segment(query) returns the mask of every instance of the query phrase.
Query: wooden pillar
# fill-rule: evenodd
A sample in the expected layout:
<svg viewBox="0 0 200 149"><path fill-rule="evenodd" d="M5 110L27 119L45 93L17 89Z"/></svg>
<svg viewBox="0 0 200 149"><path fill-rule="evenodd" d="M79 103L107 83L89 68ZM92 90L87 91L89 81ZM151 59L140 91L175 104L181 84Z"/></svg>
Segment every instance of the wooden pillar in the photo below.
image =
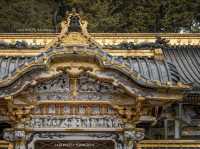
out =
<svg viewBox="0 0 200 149"><path fill-rule="evenodd" d="M183 109L183 104L181 103L179 103L179 116L180 130L180 138L182 134L182 127L181 123L182 123Z"/></svg>
<svg viewBox="0 0 200 149"><path fill-rule="evenodd" d="M165 139L168 139L168 119L165 119L164 122L164 130L165 132L164 131L165 135Z"/></svg>
<svg viewBox="0 0 200 149"><path fill-rule="evenodd" d="M176 139L180 139L181 137L181 128L182 114L182 103L180 103L178 104L177 119L175 121L175 134L174 138Z"/></svg>
<svg viewBox="0 0 200 149"><path fill-rule="evenodd" d="M180 121L176 119L175 122L175 133L174 138L176 139L180 139Z"/></svg>

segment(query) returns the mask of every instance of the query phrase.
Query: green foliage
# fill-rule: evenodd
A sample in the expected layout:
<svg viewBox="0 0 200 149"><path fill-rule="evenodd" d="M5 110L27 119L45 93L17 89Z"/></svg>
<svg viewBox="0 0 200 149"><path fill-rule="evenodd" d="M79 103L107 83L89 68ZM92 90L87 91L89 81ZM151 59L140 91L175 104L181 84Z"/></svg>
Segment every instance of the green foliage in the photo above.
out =
<svg viewBox="0 0 200 149"><path fill-rule="evenodd" d="M180 32L180 30L185 30L191 32L199 32L200 30L197 26L200 21L200 16L199 12L200 8L200 0L0 0L0 32L38 32L53 31L48 29L54 29L53 19L55 11L58 10L59 3L62 1L70 8L74 7L78 8L83 15L89 22L89 31L92 32Z"/></svg>
<svg viewBox="0 0 200 149"><path fill-rule="evenodd" d="M51 29L53 24L52 23L52 16L55 9L56 5L55 1L49 0L0 0L0 32L40 32L40 30L45 29Z"/></svg>

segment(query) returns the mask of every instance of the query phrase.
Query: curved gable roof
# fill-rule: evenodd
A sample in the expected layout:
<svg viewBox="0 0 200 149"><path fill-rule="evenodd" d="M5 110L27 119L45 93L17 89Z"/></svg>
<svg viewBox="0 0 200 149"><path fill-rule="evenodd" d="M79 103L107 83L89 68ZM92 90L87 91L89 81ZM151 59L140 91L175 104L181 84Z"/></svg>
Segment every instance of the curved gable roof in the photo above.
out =
<svg viewBox="0 0 200 149"><path fill-rule="evenodd" d="M49 62L44 62L44 58L47 61L51 60L54 56L58 55L67 54L72 54L76 53L78 55L86 55L96 57L104 67L108 68L112 68L120 71L133 79L137 83L142 86L146 87L171 88L178 88L178 84L179 80L172 80L172 74L167 63L163 61L152 59L137 59L132 58L132 59L128 58L123 60L119 57L114 57L110 55L104 51L98 48L87 48L84 46L74 46L70 46L63 48L51 48L45 52L37 56L33 57L26 58L20 57L8 57L10 58L1 57L1 61L0 65L1 67L0 86L5 86L2 84L8 84L16 79L17 79L19 73L21 74L25 73L35 67L41 65L45 65ZM169 87L169 82L171 82Z"/></svg>
<svg viewBox="0 0 200 149"><path fill-rule="evenodd" d="M130 67L131 71L136 71L140 76L146 78L147 80L154 81L160 81L158 82L164 83L169 82L176 83L180 81L180 76L176 68L173 64L169 63L168 63L164 60L162 60L162 61L150 58L140 58L126 57L128 58L120 57L119 57L114 58L122 64L125 64ZM8 78L12 76L16 73L16 71L24 67L30 63L31 63L37 59L39 58L35 57L0 57L0 81Z"/></svg>
<svg viewBox="0 0 200 149"><path fill-rule="evenodd" d="M105 68L110 68L119 71L129 77L139 85L145 87L152 88L156 88L187 89L191 87L180 82L179 76L173 64L167 63L163 60L149 59L148 58L134 59L135 58L130 59L128 58L123 60L119 57L112 56L102 49L100 45L93 40L87 31L87 22L80 18L79 14L75 13L76 14L70 14L68 20L64 20L61 24L62 24L62 30L60 34L57 38L46 46L46 51L36 56L28 58L18 57L2 57L0 63L1 68L0 73L0 87L7 86L26 73L32 70L37 67L46 67L51 60L58 55L71 55L75 54L78 56L89 56L97 58L101 66ZM78 17L77 22L74 26L69 26L75 23L70 24L68 21L74 17Z"/></svg>

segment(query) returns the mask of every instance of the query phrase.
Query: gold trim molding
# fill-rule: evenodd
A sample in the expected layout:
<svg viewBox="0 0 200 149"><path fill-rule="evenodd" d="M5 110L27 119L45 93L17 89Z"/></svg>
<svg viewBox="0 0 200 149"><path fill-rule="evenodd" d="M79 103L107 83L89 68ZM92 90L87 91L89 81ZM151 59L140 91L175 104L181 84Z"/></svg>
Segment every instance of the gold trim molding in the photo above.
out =
<svg viewBox="0 0 200 149"><path fill-rule="evenodd" d="M157 36L169 40L169 44L174 45L200 45L200 33L186 33L182 34L178 33L90 33L91 37L97 42L102 45L114 45L118 44L122 42L132 42L136 43L147 42L155 42ZM0 33L0 40L2 40L6 42L18 41L22 41L23 40L30 44L30 43L42 45L45 45L55 39L59 34L57 33Z"/></svg>
<svg viewBox="0 0 200 149"><path fill-rule="evenodd" d="M106 49L104 50L110 54L110 55L115 56L132 57L146 57L150 58L163 59L163 53L161 49L145 50L114 50ZM27 57L36 56L40 54L40 53L46 51L42 49L40 50L29 50L31 49L15 50L9 49L7 50L0 50L0 56L11 57L9 56L15 57L19 57L17 56L23 57Z"/></svg>
<svg viewBox="0 0 200 149"><path fill-rule="evenodd" d="M141 141L141 142L137 144L137 149L147 148L160 147L166 147L171 148L175 147L188 148L193 148L200 147L200 142L197 140L145 140Z"/></svg>

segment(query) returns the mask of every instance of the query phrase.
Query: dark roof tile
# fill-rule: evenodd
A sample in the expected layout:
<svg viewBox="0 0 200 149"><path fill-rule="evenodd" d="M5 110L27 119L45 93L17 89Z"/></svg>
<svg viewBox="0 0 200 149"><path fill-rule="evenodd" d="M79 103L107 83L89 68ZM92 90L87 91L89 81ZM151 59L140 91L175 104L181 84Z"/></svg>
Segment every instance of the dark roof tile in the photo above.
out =
<svg viewBox="0 0 200 149"><path fill-rule="evenodd" d="M200 46L194 46L188 45L190 46L171 46L163 48L163 50L166 60L171 63L175 65L177 70L180 75L183 82L186 83L191 83L195 85L200 86Z"/></svg>

